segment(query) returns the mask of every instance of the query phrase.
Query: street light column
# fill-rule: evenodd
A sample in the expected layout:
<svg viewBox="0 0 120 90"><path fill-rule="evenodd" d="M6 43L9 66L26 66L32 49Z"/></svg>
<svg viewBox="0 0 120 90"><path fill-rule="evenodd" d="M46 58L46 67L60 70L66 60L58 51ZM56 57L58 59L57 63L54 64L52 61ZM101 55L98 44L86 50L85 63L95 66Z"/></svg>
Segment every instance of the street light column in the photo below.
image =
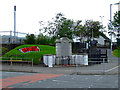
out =
<svg viewBox="0 0 120 90"><path fill-rule="evenodd" d="M120 2L119 0L118 11L120 11Z"/></svg>
<svg viewBox="0 0 120 90"><path fill-rule="evenodd" d="M118 5L118 11L120 11L120 0L118 3L110 4L110 23L112 26L112 5ZM112 54L112 30L111 32L111 56Z"/></svg>
<svg viewBox="0 0 120 90"><path fill-rule="evenodd" d="M16 43L16 6L14 6L14 39L13 43Z"/></svg>
<svg viewBox="0 0 120 90"><path fill-rule="evenodd" d="M110 4L110 26L112 23L112 4ZM112 54L112 29L111 31L111 56Z"/></svg>

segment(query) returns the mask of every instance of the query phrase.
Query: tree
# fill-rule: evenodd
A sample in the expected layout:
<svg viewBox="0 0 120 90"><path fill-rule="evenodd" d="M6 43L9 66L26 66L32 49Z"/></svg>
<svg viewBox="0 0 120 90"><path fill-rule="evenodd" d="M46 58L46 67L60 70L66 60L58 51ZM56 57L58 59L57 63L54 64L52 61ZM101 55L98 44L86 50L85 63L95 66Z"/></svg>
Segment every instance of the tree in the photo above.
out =
<svg viewBox="0 0 120 90"><path fill-rule="evenodd" d="M109 31L109 35L111 35L111 34L115 36L118 35L116 34L120 32L120 11L119 11L115 13L114 16L114 20L109 22L108 27Z"/></svg>
<svg viewBox="0 0 120 90"><path fill-rule="evenodd" d="M47 37L42 34L39 34L36 40L37 44L47 44L48 42L48 41Z"/></svg>
<svg viewBox="0 0 120 90"><path fill-rule="evenodd" d="M43 33L40 33L37 38L36 41L37 44L50 44L55 45L55 41L54 37L50 37L42 34Z"/></svg>
<svg viewBox="0 0 120 90"><path fill-rule="evenodd" d="M97 21L87 20L83 26L81 23L83 21L79 20L75 21L70 19L67 19L66 16L65 18L63 14L59 13L54 17L56 18L51 19L54 21L48 21L48 22L47 26L42 29L39 30L42 31L47 32L50 36L51 37L59 38L64 37L68 37L69 39L73 39L77 37L79 37L79 40L81 40L85 37L89 39L93 38L92 37L92 34L94 38L99 37L101 33L100 32L100 31L98 30L103 29L103 25L100 25L100 22ZM92 33L93 31L93 35Z"/></svg>
<svg viewBox="0 0 120 90"><path fill-rule="evenodd" d="M120 31L120 11L119 11L115 13L114 17L114 21L112 23L115 28Z"/></svg>
<svg viewBox="0 0 120 90"><path fill-rule="evenodd" d="M27 35L25 40L24 41L25 44L36 44L36 38L34 34L29 34L31 35Z"/></svg>
<svg viewBox="0 0 120 90"><path fill-rule="evenodd" d="M104 28L103 25L101 25L99 21L87 20L84 25L83 28L82 32L81 32L85 38L86 37L89 41L90 40L93 38L98 38L101 34L100 29L103 29Z"/></svg>
<svg viewBox="0 0 120 90"><path fill-rule="evenodd" d="M57 33L59 28L59 25L61 25L61 21L63 17L63 14L59 13L58 13L55 18L52 18L52 21L48 21L46 27L44 24L43 25L41 20L40 24L41 28L42 26L44 27L40 29L40 32L44 31L43 32L43 33L47 33L49 36L54 37L52 36L57 37Z"/></svg>
<svg viewBox="0 0 120 90"><path fill-rule="evenodd" d="M83 21L79 20L75 23L77 24L74 26L74 35L77 39L78 37L80 41L82 41L84 37L85 33L84 30L84 26L80 23Z"/></svg>
<svg viewBox="0 0 120 90"><path fill-rule="evenodd" d="M64 18L61 24L60 26L59 24L59 28L57 34L58 39L59 38L64 37L68 37L69 39L73 39L73 34L72 36L73 32L73 21L69 19L68 20L65 18Z"/></svg>
<svg viewBox="0 0 120 90"><path fill-rule="evenodd" d="M45 27L43 28L45 29L41 29L45 32L49 32L47 33L52 37L60 38L63 37L68 37L69 39L73 39L75 31L76 28L77 30L77 27L78 23L76 26L76 22L73 21L73 20L65 18L63 14L59 13L55 16L55 19L54 17L52 22L48 21L48 25Z"/></svg>

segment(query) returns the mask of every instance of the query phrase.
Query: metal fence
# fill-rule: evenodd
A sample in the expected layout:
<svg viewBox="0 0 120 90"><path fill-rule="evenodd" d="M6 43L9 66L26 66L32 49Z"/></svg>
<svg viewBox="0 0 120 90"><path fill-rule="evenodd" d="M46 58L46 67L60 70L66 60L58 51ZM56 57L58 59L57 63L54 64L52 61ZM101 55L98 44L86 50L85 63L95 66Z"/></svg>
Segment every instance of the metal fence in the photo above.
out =
<svg viewBox="0 0 120 90"><path fill-rule="evenodd" d="M27 35L27 33L23 33L23 32L15 32L15 34L14 33L13 31L0 31L0 38L1 38L1 40L0 43L2 43L2 44L11 44L11 43L14 43L15 44L16 43L16 44L22 44L23 43L23 39L25 39L26 34ZM15 36L14 36L15 35Z"/></svg>
<svg viewBox="0 0 120 90"><path fill-rule="evenodd" d="M0 57L0 62L2 66L2 70L12 71L16 70L15 71L17 70L18 71L28 71L32 72L33 70L33 59L31 58L19 58L5 57Z"/></svg>
<svg viewBox="0 0 120 90"><path fill-rule="evenodd" d="M70 57L55 57L57 58L53 57L53 64L56 65L71 65L75 66L78 65L76 66L86 65L99 64L103 63L107 63L110 62L105 60L108 58L86 58L88 57L84 58L84 57L79 55L79 57L74 56Z"/></svg>
<svg viewBox="0 0 120 90"><path fill-rule="evenodd" d="M77 60L77 58L73 56L74 57L56 57L56 59L53 55L53 63L52 61L53 65L53 69L54 68L58 67L62 69L64 68L69 70L67 71L71 71L71 73L82 74L116 74L118 73L118 69L120 65L119 64L119 60L120 58L87 58L87 61L86 58L80 59L82 58L78 58ZM48 60L46 65L50 64L49 63L49 58Z"/></svg>
<svg viewBox="0 0 120 90"><path fill-rule="evenodd" d="M3 59L4 59L2 62L2 70L13 71L22 71L33 72L50 73L54 73L71 74L78 74L76 75L85 74L96 74L94 75L99 74L118 74L119 72L118 68L120 67L119 62L120 64L120 58L116 59L118 58L110 58L106 59L109 61L105 62L105 59L107 58L101 58L101 61L100 59L99 61L100 58L88 58L88 65L84 64L87 62L85 61L84 63L84 60L80 61L80 59L72 58L71 56L70 60L67 59L69 59L68 57L64 58L63 57L58 59L58 57L56 58L52 61L53 67L49 68L51 67L46 67L44 63L41 67L41 65L34 65L33 63L33 59L25 58L27 59L23 61L22 62L20 58L17 58L17 62L13 61L16 59L14 58L7 59L5 58L1 58L0 61ZM27 61L29 60L30 62ZM50 59L48 62L49 63Z"/></svg>

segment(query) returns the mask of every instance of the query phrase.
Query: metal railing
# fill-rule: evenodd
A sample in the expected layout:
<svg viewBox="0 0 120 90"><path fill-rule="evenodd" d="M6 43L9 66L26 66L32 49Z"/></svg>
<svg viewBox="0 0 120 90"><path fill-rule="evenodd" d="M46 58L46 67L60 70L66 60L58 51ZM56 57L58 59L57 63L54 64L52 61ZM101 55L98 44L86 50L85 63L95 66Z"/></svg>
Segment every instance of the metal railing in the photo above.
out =
<svg viewBox="0 0 120 90"><path fill-rule="evenodd" d="M9 31L0 31L0 37L1 39L0 43L3 44L20 44L25 43L22 41L26 38L25 37L28 33L19 32ZM15 35L17 36L14 36Z"/></svg>
<svg viewBox="0 0 120 90"><path fill-rule="evenodd" d="M52 64L53 62L53 66L52 68L44 67L44 65L42 66L37 66L33 64L33 59L28 58L27 60L27 57L25 61L25 57L23 63L22 62L20 58L17 58L18 61L17 62L13 61L15 60L15 58L11 58L7 59L7 57L5 58L0 58L1 61L2 59L2 70L10 70L21 71L38 72L45 73L49 71L49 72L56 73L60 73L58 72L64 73L68 73L73 74L71 73L78 74L119 74L118 69L120 66L119 62L120 58L116 59L116 58L88 58L88 65L85 64L83 59L81 62L80 59L77 59L73 57L74 58L70 57L69 58L67 57L59 57L55 58L53 55L54 60L53 58ZM28 60L32 62L31 63L27 63Z"/></svg>
<svg viewBox="0 0 120 90"><path fill-rule="evenodd" d="M32 73L33 69L33 59L31 58L20 58L6 57L0 57L0 62L2 65L2 70L6 70L15 71L13 70L22 71L31 71ZM27 68L28 67L30 68Z"/></svg>
<svg viewBox="0 0 120 90"><path fill-rule="evenodd" d="M104 74L108 73L111 74L116 74L120 73L118 71L118 69L120 66L119 62L120 58L116 59L118 58L88 58L88 61L85 60L85 62L83 58L82 61L79 57L79 59L77 59L74 57L69 59L66 57L62 58L64 57L57 57L56 59L55 57L54 67L62 67L60 66L64 67L68 67L68 69L72 71L74 68L74 72L77 73L82 74L80 73L88 74L86 73L93 74L101 74L99 73Z"/></svg>

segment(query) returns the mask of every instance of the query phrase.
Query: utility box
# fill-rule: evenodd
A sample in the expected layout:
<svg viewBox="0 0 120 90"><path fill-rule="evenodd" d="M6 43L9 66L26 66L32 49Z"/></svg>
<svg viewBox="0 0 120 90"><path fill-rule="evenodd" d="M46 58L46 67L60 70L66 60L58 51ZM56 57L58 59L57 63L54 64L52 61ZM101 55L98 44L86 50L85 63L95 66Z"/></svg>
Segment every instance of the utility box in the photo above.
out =
<svg viewBox="0 0 120 90"><path fill-rule="evenodd" d="M72 41L73 40L71 40L66 37L62 37L62 38L56 40L56 62L57 64L61 64L61 62L62 58L67 57L71 57L72 55L72 43L71 45Z"/></svg>

